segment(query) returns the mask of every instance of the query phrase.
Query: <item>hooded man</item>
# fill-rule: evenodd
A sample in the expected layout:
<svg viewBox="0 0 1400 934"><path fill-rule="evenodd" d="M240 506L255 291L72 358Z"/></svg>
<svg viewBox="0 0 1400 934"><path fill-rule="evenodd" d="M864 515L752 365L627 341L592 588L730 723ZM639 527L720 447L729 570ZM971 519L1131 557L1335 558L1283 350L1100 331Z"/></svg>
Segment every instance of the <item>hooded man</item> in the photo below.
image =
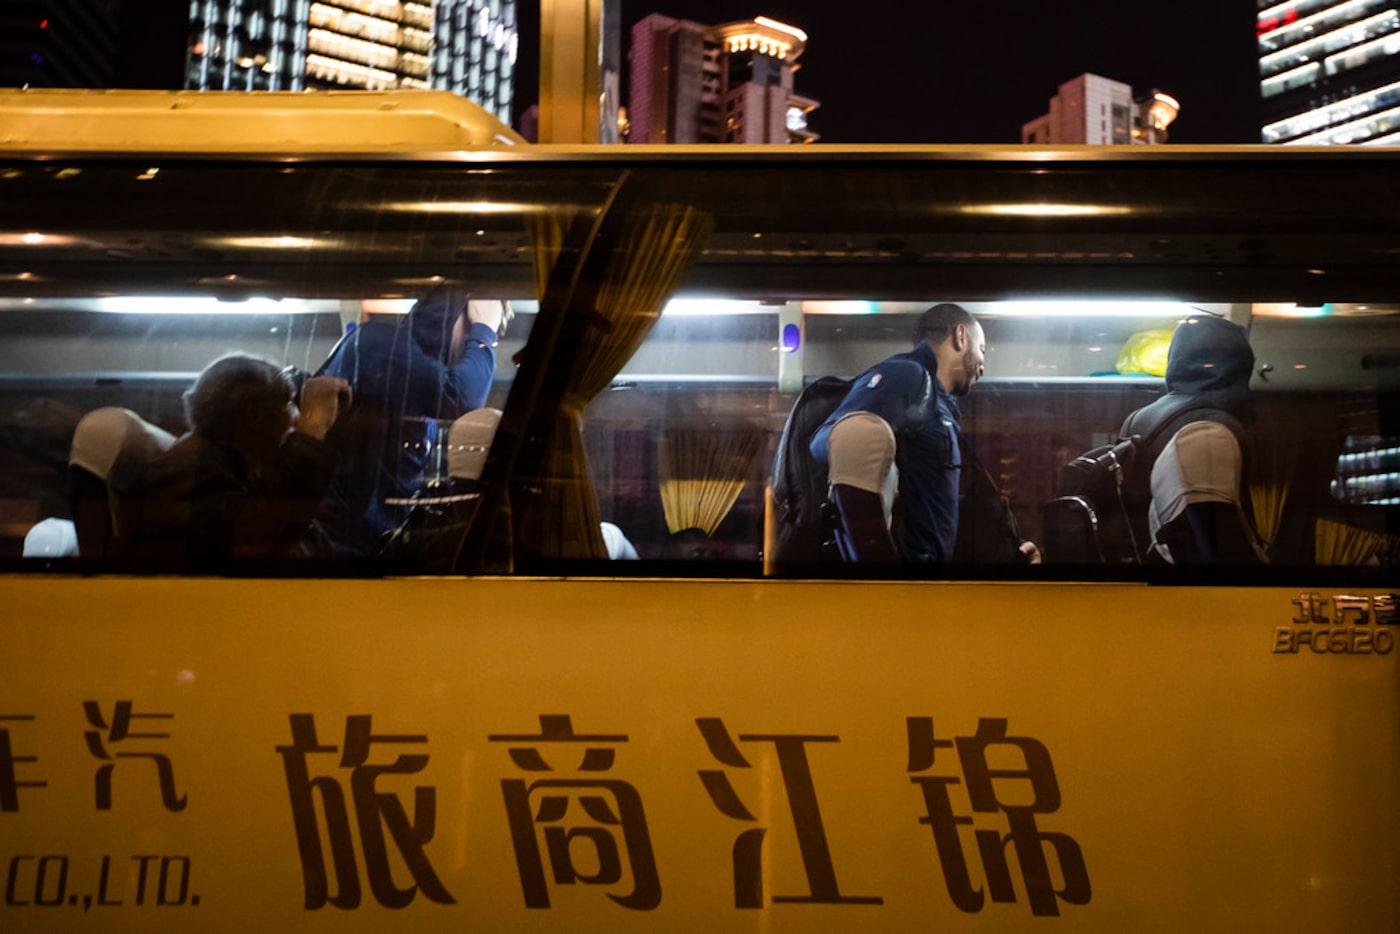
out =
<svg viewBox="0 0 1400 934"><path fill-rule="evenodd" d="M1154 427L1171 418L1180 422L1173 430L1160 432L1156 441L1139 454L1135 489L1150 488L1150 501L1146 504L1145 527L1153 552L1174 564L1250 564L1264 561L1263 553L1244 510L1245 430L1254 420L1249 384L1255 359L1244 329L1226 320L1206 315L1194 315L1181 322L1173 333L1165 376L1167 394L1127 417L1119 436L1150 436ZM1130 518L1142 528L1142 517L1140 512Z"/></svg>
<svg viewBox="0 0 1400 934"><path fill-rule="evenodd" d="M346 380L353 390L356 406L332 439L342 456L317 522L337 556L371 557L410 513L409 499L431 476L431 465L439 440L438 424L445 428L461 415L485 405L495 373L498 335L508 310L500 300L473 300L442 288L416 303L407 315L395 322L371 321L358 326L332 353L322 372Z"/></svg>

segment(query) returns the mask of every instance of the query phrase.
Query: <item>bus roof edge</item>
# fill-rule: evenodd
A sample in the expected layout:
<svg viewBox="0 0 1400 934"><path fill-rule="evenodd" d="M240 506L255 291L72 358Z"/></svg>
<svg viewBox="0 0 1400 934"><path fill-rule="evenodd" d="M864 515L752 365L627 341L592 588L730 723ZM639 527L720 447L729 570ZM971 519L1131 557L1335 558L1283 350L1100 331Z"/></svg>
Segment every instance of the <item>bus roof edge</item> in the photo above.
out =
<svg viewBox="0 0 1400 934"><path fill-rule="evenodd" d="M479 105L447 91L193 91L0 89L0 152L293 153L410 153L502 148L526 143L524 138Z"/></svg>

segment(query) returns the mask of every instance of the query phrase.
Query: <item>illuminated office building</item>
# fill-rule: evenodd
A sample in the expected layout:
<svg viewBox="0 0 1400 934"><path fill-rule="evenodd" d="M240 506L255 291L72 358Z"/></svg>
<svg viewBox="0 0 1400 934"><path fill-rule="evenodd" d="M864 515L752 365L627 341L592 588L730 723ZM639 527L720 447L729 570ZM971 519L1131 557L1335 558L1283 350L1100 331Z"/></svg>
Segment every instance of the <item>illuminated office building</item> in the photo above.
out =
<svg viewBox="0 0 1400 934"><path fill-rule="evenodd" d="M807 128L807 117L820 104L795 93L792 80L807 38L801 30L764 17L714 26L652 14L633 26L629 56L631 71L627 113L628 143L809 143L819 137Z"/></svg>
<svg viewBox="0 0 1400 934"><path fill-rule="evenodd" d="M1400 0L1258 0L1257 26L1263 121L1262 142L1309 145L1400 143Z"/></svg>
<svg viewBox="0 0 1400 934"><path fill-rule="evenodd" d="M511 117L513 77L519 42L515 0L204 0L191 0L187 87L195 89L263 90L436 88L464 95L509 123Z"/></svg>
<svg viewBox="0 0 1400 934"><path fill-rule="evenodd" d="M1080 144L1101 145L1153 144L1167 142L1167 128L1179 113L1179 104L1171 96L1155 90L1135 99L1131 85L1086 73L1060 85L1056 96L1050 100L1048 113L1022 126L1022 143L1044 145Z"/></svg>

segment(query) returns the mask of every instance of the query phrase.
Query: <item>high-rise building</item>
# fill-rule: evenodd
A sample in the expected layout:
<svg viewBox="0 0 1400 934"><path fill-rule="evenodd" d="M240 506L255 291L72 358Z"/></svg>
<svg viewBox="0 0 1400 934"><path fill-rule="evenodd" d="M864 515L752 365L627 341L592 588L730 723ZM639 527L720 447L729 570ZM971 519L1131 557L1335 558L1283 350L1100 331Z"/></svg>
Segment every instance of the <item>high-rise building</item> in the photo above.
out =
<svg viewBox="0 0 1400 934"><path fill-rule="evenodd" d="M186 88L205 90L404 89L435 88L464 95L509 123L511 117L513 78L519 41L514 0L249 0L190 0L190 37Z"/></svg>
<svg viewBox="0 0 1400 934"><path fill-rule="evenodd" d="M1167 142L1167 128L1179 112L1179 104L1171 96L1155 90L1135 99L1131 85L1086 73L1060 85L1058 94L1050 100L1048 113L1022 126L1022 143L1043 145L1082 144L1150 144Z"/></svg>
<svg viewBox="0 0 1400 934"><path fill-rule="evenodd" d="M516 0L4 0L0 5L0 86L95 88L128 87L209 90L390 89L435 88L464 95L508 123L512 116L514 73L519 49Z"/></svg>
<svg viewBox="0 0 1400 934"><path fill-rule="evenodd" d="M801 30L764 17L714 26L652 14L633 26L629 59L631 71L627 113L628 143L809 143L819 137L807 127L807 116L819 106L818 102L794 93L793 77L807 37Z"/></svg>
<svg viewBox="0 0 1400 934"><path fill-rule="evenodd" d="M1257 26L1263 122L1262 142L1316 145L1351 144L1400 144L1400 0L1258 0Z"/></svg>

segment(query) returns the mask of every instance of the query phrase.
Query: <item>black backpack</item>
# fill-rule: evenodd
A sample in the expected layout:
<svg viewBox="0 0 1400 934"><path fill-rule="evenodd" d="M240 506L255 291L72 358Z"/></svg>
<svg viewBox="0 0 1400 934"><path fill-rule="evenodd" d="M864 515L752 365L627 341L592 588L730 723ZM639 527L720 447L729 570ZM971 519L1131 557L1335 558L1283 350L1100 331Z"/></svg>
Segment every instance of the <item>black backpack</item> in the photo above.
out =
<svg viewBox="0 0 1400 934"><path fill-rule="evenodd" d="M772 507L765 560L770 572L791 573L813 568L824 561L840 560L835 551L835 514L828 502L828 475L826 466L811 455L809 446L814 434L843 400L855 381L826 375L816 380L803 389L795 402L779 441L772 467L770 492Z"/></svg>
<svg viewBox="0 0 1400 934"><path fill-rule="evenodd" d="M1044 561L1057 564L1142 564L1150 546L1146 529L1146 513L1150 495L1150 471L1155 458L1180 428L1193 421L1212 420L1229 427L1245 450L1244 427L1230 414L1195 396L1182 396L1152 413L1153 421L1141 426L1131 417L1116 442L1094 448L1072 459L1062 468L1057 497L1042 508Z"/></svg>

